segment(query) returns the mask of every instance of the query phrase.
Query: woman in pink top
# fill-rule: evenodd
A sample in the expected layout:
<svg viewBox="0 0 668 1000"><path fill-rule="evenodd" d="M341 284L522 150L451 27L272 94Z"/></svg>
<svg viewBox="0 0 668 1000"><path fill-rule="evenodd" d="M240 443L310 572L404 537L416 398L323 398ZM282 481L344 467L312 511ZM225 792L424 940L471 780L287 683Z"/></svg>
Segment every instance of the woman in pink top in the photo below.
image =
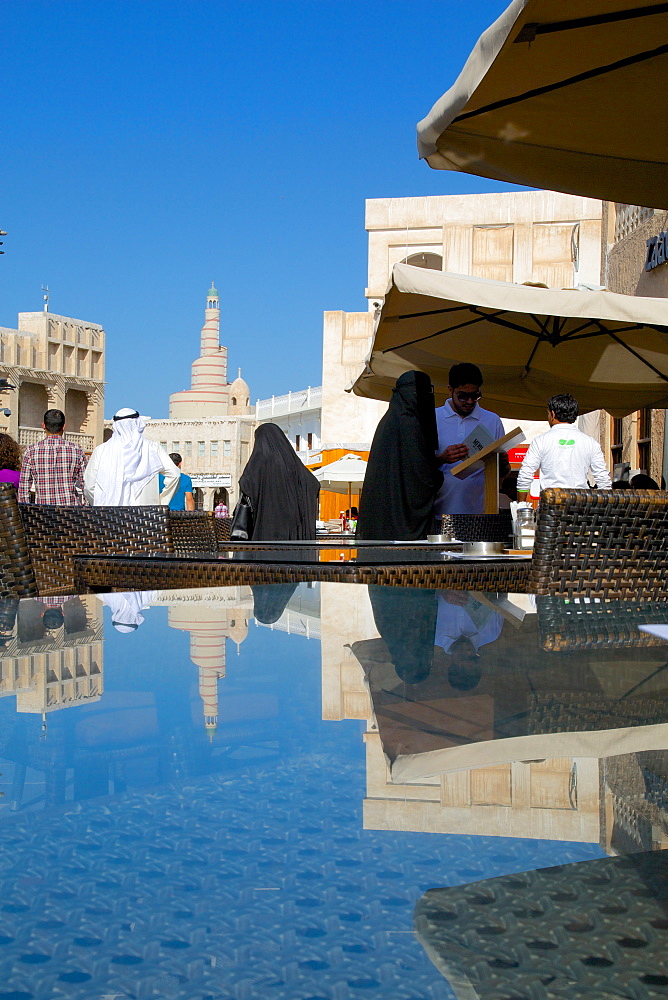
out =
<svg viewBox="0 0 668 1000"><path fill-rule="evenodd" d="M4 433L0 433L0 483L9 483L18 489L21 465L21 450L18 444L8 435Z"/></svg>

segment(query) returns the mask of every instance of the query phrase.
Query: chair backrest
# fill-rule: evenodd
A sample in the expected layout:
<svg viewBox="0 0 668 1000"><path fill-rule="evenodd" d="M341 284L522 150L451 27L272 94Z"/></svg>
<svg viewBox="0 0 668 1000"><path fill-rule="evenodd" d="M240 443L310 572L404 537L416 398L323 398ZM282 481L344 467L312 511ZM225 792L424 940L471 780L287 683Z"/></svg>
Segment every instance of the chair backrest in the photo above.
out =
<svg viewBox="0 0 668 1000"><path fill-rule="evenodd" d="M113 554L142 555L175 552L171 534L168 508L163 506L142 506L98 507L21 504L19 506L31 561L40 595L73 594L75 585L73 557L77 555L109 555Z"/></svg>
<svg viewBox="0 0 668 1000"><path fill-rule="evenodd" d="M19 509L15 487L6 483L0 483L0 598L37 597L38 590L27 541Z"/></svg>
<svg viewBox="0 0 668 1000"><path fill-rule="evenodd" d="M218 517L214 517L214 528L216 536L218 550L224 547L224 543L230 541L232 522L232 517L226 517L222 518Z"/></svg>
<svg viewBox="0 0 668 1000"><path fill-rule="evenodd" d="M561 595L650 600L668 600L668 493L663 491L607 491L554 488L541 493L529 587L537 595Z"/></svg>
<svg viewBox="0 0 668 1000"><path fill-rule="evenodd" d="M174 551L177 555L184 556L193 554L216 553L218 549L216 528L215 523L216 519L211 511L173 511L169 510L169 520Z"/></svg>

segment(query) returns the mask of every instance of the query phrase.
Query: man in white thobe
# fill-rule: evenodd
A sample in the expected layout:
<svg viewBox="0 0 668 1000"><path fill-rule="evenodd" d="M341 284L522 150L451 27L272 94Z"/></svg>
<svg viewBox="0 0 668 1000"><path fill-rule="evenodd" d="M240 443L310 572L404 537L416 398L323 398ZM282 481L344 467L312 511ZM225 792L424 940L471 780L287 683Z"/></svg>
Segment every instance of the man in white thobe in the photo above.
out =
<svg viewBox="0 0 668 1000"><path fill-rule="evenodd" d="M146 422L137 411L125 408L116 413L113 419L113 433L109 440L95 448L90 458L84 477L84 492L89 504L97 506L155 505L167 505L178 487L180 472L164 448L155 443L144 439L143 434ZM163 489L160 493L158 477L161 473L164 477Z"/></svg>

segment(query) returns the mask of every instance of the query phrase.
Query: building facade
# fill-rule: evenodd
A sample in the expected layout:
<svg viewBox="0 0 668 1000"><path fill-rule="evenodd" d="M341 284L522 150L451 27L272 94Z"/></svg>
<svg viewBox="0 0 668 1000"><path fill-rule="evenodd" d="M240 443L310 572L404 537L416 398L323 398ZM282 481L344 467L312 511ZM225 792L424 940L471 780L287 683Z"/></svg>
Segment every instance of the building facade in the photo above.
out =
<svg viewBox="0 0 668 1000"><path fill-rule="evenodd" d="M668 212L638 206L604 202L603 217L601 259L602 283L612 291L624 294L668 298L668 267L666 251L668 247ZM623 418L614 418L602 411L595 429L611 468L628 463L629 475L640 472L650 475L660 486L668 481L668 440L665 433L666 411L662 409L643 408Z"/></svg>
<svg viewBox="0 0 668 1000"><path fill-rule="evenodd" d="M401 262L432 269L516 283L535 282L558 288L600 284L600 252L602 209L601 201L549 191L533 191L409 198L367 199L365 225L369 235L367 309L363 312L328 311L323 315L322 464L327 464L352 451L366 458L378 421L386 410L387 403L361 398L347 391L363 368L372 345L375 317L382 304L393 266ZM540 422L507 420L507 429L520 423L527 440L548 426ZM332 498L332 510L338 510L340 499Z"/></svg>
<svg viewBox="0 0 668 1000"><path fill-rule="evenodd" d="M182 471L192 477L196 506L210 511L220 501L225 502L231 510L238 498L238 480L248 459L252 447L255 417L250 401L250 391L239 370L237 378L229 384L227 373L227 348L220 345L220 306L218 293L213 283L206 296L205 319L200 338L200 355L191 366L191 389L171 394L168 419L150 419L144 432L145 438L158 442L170 453L177 452L182 456Z"/></svg>
<svg viewBox="0 0 668 1000"><path fill-rule="evenodd" d="M255 419L258 424L271 422L277 424L284 432L304 463L310 464L316 461L320 453L321 435L322 387L319 386L257 401L255 405Z"/></svg>
<svg viewBox="0 0 668 1000"><path fill-rule="evenodd" d="M0 375L17 388L2 395L0 399L0 431L8 433L24 447L44 438L42 423L45 410L56 407L65 413L66 423L65 436L82 447L88 455L103 437L104 368L105 364L105 333L101 325L50 313L45 311L20 313L18 317L18 329L0 328Z"/></svg>

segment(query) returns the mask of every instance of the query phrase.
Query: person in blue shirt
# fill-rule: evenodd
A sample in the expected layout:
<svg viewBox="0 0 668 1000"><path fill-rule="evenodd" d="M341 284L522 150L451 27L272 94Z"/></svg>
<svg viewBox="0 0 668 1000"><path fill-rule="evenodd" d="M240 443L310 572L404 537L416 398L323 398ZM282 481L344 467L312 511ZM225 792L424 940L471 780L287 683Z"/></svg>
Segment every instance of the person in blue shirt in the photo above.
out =
<svg viewBox="0 0 668 1000"><path fill-rule="evenodd" d="M169 503L169 508L173 510L182 510L195 511L192 478L182 472L176 491ZM182 456L178 453L172 453L168 456L180 470L182 460ZM160 490L162 490L162 476L160 476Z"/></svg>
<svg viewBox="0 0 668 1000"><path fill-rule="evenodd" d="M482 469L473 472L463 479L451 475L451 468L468 457L469 451L465 439L481 425L492 441L504 435L503 424L497 414L487 410L479 405L483 377L479 368L472 363L464 362L452 366L449 373L449 385L450 397L443 406L436 408L436 417L438 436L437 456L441 464L444 480L435 502L435 515L476 513L482 513L484 501L484 473Z"/></svg>

